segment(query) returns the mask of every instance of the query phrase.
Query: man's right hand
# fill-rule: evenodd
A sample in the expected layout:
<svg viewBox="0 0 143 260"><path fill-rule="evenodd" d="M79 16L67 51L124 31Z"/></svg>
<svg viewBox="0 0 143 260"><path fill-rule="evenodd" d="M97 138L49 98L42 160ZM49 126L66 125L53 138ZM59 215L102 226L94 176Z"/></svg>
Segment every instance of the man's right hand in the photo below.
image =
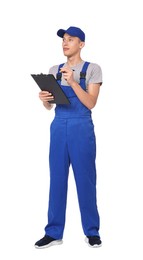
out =
<svg viewBox="0 0 143 260"><path fill-rule="evenodd" d="M39 97L41 101L42 101L45 108L49 110L53 107L53 104L52 104L48 102L54 100L54 98L51 93L50 93L46 91L40 91L39 93Z"/></svg>
<svg viewBox="0 0 143 260"><path fill-rule="evenodd" d="M54 99L54 98L50 92L44 91L40 91L39 93L39 97L41 101L45 103L46 102L53 101Z"/></svg>

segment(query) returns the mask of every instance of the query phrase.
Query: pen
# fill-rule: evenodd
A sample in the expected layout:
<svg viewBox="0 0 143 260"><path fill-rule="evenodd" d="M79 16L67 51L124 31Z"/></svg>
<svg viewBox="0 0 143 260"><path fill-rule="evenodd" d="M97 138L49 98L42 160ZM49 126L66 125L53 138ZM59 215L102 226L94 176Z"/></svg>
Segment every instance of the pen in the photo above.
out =
<svg viewBox="0 0 143 260"><path fill-rule="evenodd" d="M75 71L73 68L72 71ZM65 72L64 70L63 73Z"/></svg>

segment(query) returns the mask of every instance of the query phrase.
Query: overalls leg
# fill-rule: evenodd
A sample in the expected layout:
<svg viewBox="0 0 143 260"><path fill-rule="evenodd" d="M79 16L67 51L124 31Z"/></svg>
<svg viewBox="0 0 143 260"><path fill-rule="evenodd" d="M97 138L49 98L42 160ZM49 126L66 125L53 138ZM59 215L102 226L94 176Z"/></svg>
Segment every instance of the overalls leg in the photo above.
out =
<svg viewBox="0 0 143 260"><path fill-rule="evenodd" d="M96 148L94 128L92 121L90 117L76 118L69 120L68 129L68 145L71 162L74 173L76 184L81 215L82 224L84 233L87 236L99 236L98 229L99 231L99 216L96 201L96 168L95 164Z"/></svg>
<svg viewBox="0 0 143 260"><path fill-rule="evenodd" d="M54 119L54 120L51 125L51 136L49 161L50 163L50 190L49 199L48 220L48 224L45 228L45 230L46 234L56 239L60 239L63 237L63 233L65 224L65 213L66 209L67 191L67 187L69 168L70 163L68 154L66 136L66 120L62 119Z"/></svg>

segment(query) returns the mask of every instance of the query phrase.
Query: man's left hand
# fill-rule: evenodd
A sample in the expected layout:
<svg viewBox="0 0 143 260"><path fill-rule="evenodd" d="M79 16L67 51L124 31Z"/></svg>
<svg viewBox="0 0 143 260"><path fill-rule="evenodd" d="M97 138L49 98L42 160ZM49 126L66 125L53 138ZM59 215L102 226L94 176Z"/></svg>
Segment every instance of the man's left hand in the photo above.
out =
<svg viewBox="0 0 143 260"><path fill-rule="evenodd" d="M75 82L73 75L73 70L68 67L64 67L60 69L60 71L63 75L64 79L66 80L69 85L70 85L74 84L72 83Z"/></svg>

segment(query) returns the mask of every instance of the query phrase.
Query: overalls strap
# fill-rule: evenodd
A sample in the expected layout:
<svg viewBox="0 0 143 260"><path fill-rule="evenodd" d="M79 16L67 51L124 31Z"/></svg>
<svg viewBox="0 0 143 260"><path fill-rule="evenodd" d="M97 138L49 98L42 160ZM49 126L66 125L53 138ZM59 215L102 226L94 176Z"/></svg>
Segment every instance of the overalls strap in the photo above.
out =
<svg viewBox="0 0 143 260"><path fill-rule="evenodd" d="M57 82L60 84L61 80L62 74L60 71L61 68L63 67L64 63L63 63L59 65L57 74L56 75Z"/></svg>
<svg viewBox="0 0 143 260"><path fill-rule="evenodd" d="M85 62L83 66L82 71L80 73L80 85L84 86L85 91L86 90L86 86L85 82L86 78L86 73L88 66L90 63L91 62Z"/></svg>

